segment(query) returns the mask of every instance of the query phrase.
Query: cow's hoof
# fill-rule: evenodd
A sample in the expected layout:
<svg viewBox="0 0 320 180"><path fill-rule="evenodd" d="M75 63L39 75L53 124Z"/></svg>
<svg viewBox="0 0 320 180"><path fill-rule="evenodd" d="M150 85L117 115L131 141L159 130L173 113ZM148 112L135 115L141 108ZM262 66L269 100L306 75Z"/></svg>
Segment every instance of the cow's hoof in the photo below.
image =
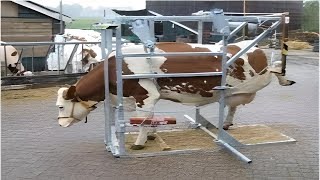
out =
<svg viewBox="0 0 320 180"><path fill-rule="evenodd" d="M131 148L133 150L140 150L144 149L145 146L143 145L132 145Z"/></svg>
<svg viewBox="0 0 320 180"><path fill-rule="evenodd" d="M234 125L232 124L225 124L227 125L223 125L223 129L226 130L228 130L230 126Z"/></svg>
<svg viewBox="0 0 320 180"><path fill-rule="evenodd" d="M147 138L147 140L155 140L156 138L156 136L150 135L148 135Z"/></svg>

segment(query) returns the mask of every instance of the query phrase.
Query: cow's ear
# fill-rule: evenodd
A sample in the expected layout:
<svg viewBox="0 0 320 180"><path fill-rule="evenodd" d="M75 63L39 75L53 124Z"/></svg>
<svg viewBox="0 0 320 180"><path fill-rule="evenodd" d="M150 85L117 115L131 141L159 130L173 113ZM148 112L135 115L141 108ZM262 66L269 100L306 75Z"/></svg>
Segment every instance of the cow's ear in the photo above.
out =
<svg viewBox="0 0 320 180"><path fill-rule="evenodd" d="M75 96L76 92L76 87L74 86L70 86L72 87L68 87L70 88L63 93L63 98L66 100L74 99L76 95Z"/></svg>
<svg viewBox="0 0 320 180"><path fill-rule="evenodd" d="M89 52L91 56L91 57L95 58L97 55L91 48L89 51Z"/></svg>

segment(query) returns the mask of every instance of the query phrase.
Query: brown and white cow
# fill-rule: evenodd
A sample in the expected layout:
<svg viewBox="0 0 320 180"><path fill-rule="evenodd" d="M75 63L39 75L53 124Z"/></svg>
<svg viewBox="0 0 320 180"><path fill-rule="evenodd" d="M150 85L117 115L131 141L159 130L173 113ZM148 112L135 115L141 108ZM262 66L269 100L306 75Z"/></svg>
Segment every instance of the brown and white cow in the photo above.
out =
<svg viewBox="0 0 320 180"><path fill-rule="evenodd" d="M188 105L196 106L200 106L219 101L219 91L212 89L221 84L221 76L209 76L203 77L165 78L124 80L123 85L124 107L131 110L135 109L138 115L146 110L152 110L159 99L164 99ZM265 87L271 82L273 73L278 77L280 85L290 85L295 82L288 80L280 74L271 72L279 68L281 69L281 63L276 67L269 67L265 53L259 48L253 47L245 54L235 61L235 63L228 68L227 79L227 86L231 87L226 92L226 105L229 109L228 114L224 123L224 129L228 129L233 123L233 119L237 106L250 103L254 98L257 91ZM58 90L57 106L59 107L59 116L58 118L60 126L67 127L85 118L95 106L99 102L104 100L104 63L108 62L109 68L109 81L111 97L115 98L117 90L115 54L111 53L109 58L80 79L75 86L68 88L62 88ZM124 75L139 73L185 73L208 72L216 72L221 71L221 56L181 56L177 57L159 57L145 58L141 57L129 58L124 58L122 67ZM155 52L217 52L221 50L222 45L210 45L179 43L156 43ZM248 41L228 45L227 49L228 53L227 55L229 59L247 45ZM141 126L139 136L133 148L141 148L145 144L148 131ZM123 53L144 53L144 49L142 45L122 47Z"/></svg>
<svg viewBox="0 0 320 180"><path fill-rule="evenodd" d="M5 45L7 46L0 46L0 54L1 66L5 66L5 60L8 69L12 74L13 75L23 75L24 70L24 66L20 63L18 62L19 60L19 55L18 51L14 47L10 45Z"/></svg>
<svg viewBox="0 0 320 180"><path fill-rule="evenodd" d="M83 49L82 52L83 59L81 60L82 64L82 68L83 72L88 72L90 71L99 64L100 61L99 61L96 59L97 55L95 51L91 49Z"/></svg>

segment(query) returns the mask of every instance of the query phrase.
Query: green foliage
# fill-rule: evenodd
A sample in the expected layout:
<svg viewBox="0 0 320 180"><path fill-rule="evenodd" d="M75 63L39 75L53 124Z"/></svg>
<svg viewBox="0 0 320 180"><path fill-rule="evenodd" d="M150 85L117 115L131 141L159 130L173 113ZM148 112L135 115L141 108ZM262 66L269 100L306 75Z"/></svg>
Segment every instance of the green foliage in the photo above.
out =
<svg viewBox="0 0 320 180"><path fill-rule="evenodd" d="M100 21L100 18L82 18L80 19L76 19L72 22L66 25L66 28L69 29L91 29L92 24L93 24Z"/></svg>
<svg viewBox="0 0 320 180"><path fill-rule="evenodd" d="M306 1L304 2L303 13L303 28L305 31L318 32L319 32L319 0L309 0L311 1Z"/></svg>

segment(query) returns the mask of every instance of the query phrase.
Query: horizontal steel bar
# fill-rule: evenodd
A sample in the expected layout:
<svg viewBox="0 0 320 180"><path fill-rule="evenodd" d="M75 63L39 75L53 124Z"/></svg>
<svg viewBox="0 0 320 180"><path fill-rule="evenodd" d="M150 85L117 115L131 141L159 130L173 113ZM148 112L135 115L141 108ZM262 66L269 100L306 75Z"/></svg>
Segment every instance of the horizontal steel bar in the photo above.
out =
<svg viewBox="0 0 320 180"><path fill-rule="evenodd" d="M198 21L211 22L214 20L212 16L207 15L205 16L118 16L114 18L110 18L110 20L123 21L131 21L137 19L143 19L157 21ZM245 21L250 21L269 20L278 20L282 18L280 17L274 17L256 16L225 16L225 19L231 21L240 21L238 22Z"/></svg>
<svg viewBox="0 0 320 180"><path fill-rule="evenodd" d="M67 44L98 44L102 42L92 42L82 41L80 42L1 42L0 44L3 45L21 46L29 46L46 45L57 45L62 44L66 45Z"/></svg>
<svg viewBox="0 0 320 180"><path fill-rule="evenodd" d="M125 79L136 79L143 78L141 79L156 78L166 78L183 77L191 77L208 76L221 76L222 74L222 72L203 72L201 73L175 73L157 74L138 74L126 75L122 75L122 78Z"/></svg>
<svg viewBox="0 0 320 180"><path fill-rule="evenodd" d="M159 56L220 56L224 54L221 52L189 52L173 52L171 53L140 53L134 53L122 54L122 57L142 57Z"/></svg>
<svg viewBox="0 0 320 180"><path fill-rule="evenodd" d="M236 29L235 29L231 32L227 39L228 40L235 35L244 27L249 23L246 22L241 23Z"/></svg>

